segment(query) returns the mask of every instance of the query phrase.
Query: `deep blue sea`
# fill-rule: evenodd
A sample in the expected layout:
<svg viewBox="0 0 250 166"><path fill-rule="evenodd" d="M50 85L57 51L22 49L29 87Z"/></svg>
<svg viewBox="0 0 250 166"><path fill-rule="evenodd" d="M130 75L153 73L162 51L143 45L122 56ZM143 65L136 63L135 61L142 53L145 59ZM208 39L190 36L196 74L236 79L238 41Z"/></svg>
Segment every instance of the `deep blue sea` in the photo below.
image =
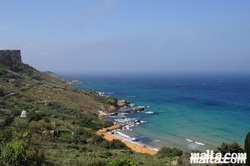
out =
<svg viewBox="0 0 250 166"><path fill-rule="evenodd" d="M185 150L200 149L198 150L215 149L223 142L231 142L235 141L243 145L246 134L250 129L250 75L246 74L149 74L97 75L71 75L66 77L79 80L83 83L74 86L87 89L93 89L100 92L105 92L105 95L114 96L120 99L126 99L138 106L150 106L143 112L130 114L126 117L134 117L147 122L138 126L131 131L123 131L129 135L138 138L143 141L156 148L160 148L164 146L177 147ZM154 114L147 114L148 111L154 112Z"/></svg>

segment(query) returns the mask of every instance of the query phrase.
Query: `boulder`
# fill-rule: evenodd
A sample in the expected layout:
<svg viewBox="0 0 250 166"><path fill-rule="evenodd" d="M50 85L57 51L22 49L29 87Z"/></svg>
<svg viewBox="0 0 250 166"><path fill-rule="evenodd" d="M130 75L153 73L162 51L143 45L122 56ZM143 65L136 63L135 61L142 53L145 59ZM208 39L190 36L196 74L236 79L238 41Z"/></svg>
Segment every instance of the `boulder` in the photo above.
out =
<svg viewBox="0 0 250 166"><path fill-rule="evenodd" d="M118 109L114 106L110 106L106 109L109 111L113 111Z"/></svg>
<svg viewBox="0 0 250 166"><path fill-rule="evenodd" d="M135 112L139 112L144 111L144 107L137 107L133 109Z"/></svg>
<svg viewBox="0 0 250 166"><path fill-rule="evenodd" d="M117 107L122 107L129 106L130 102L126 100L118 100L117 105L119 106Z"/></svg>

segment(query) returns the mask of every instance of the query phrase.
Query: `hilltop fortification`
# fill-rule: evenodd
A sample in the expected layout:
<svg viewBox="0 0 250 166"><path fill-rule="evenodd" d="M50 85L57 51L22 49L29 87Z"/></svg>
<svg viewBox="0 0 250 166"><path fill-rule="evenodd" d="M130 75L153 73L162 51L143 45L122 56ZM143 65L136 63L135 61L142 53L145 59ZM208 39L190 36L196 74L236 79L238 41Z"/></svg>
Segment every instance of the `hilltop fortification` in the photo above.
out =
<svg viewBox="0 0 250 166"><path fill-rule="evenodd" d="M0 63L4 64L5 65L10 66L18 63L22 63L21 56L21 50L0 50Z"/></svg>

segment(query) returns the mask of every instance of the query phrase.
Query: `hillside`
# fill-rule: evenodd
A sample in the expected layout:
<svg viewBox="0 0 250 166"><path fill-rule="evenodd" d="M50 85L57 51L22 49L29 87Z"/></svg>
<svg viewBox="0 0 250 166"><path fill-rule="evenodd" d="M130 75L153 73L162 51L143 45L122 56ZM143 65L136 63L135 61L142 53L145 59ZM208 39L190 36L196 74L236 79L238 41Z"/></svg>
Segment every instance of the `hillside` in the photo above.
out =
<svg viewBox="0 0 250 166"><path fill-rule="evenodd" d="M10 164L11 165L96 165L110 165L121 162L128 162L141 165L156 165L165 163L170 163L176 158L162 158L160 159L155 156L133 152L124 144L116 139L110 142L95 134L98 129L111 126L112 122L99 119L97 114L99 110L106 111L111 105L116 106L117 102L116 98L101 96L94 91L79 89L72 86L59 77L52 76L38 71L29 65L22 63L21 58L10 55L0 57L0 132L0 152L1 156L0 165ZM30 159L22 158L23 154L29 155ZM21 113L24 113L24 117L20 117ZM22 156L16 155L18 151Z"/></svg>

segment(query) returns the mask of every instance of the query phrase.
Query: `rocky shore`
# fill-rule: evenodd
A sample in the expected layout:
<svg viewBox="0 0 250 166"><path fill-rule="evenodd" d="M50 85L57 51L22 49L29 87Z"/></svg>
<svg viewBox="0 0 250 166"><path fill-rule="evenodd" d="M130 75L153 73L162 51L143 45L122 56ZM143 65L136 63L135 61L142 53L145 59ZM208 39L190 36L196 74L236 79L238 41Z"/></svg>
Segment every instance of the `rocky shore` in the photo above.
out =
<svg viewBox="0 0 250 166"><path fill-rule="evenodd" d="M114 125L108 128L104 128L98 131L97 134L108 140L118 139L125 143L125 144L133 150L137 152L150 154L152 155L157 153L158 149L157 149L150 147L144 143L143 143L136 138L131 137L122 133L123 130L128 130L132 131L132 128L137 126L146 121L142 121L144 120L133 118L127 118L125 115L144 111L147 106L136 106L128 101L126 100L118 100L116 106L110 107L112 108L105 111L99 111L99 117L102 118L112 118L113 124Z"/></svg>

